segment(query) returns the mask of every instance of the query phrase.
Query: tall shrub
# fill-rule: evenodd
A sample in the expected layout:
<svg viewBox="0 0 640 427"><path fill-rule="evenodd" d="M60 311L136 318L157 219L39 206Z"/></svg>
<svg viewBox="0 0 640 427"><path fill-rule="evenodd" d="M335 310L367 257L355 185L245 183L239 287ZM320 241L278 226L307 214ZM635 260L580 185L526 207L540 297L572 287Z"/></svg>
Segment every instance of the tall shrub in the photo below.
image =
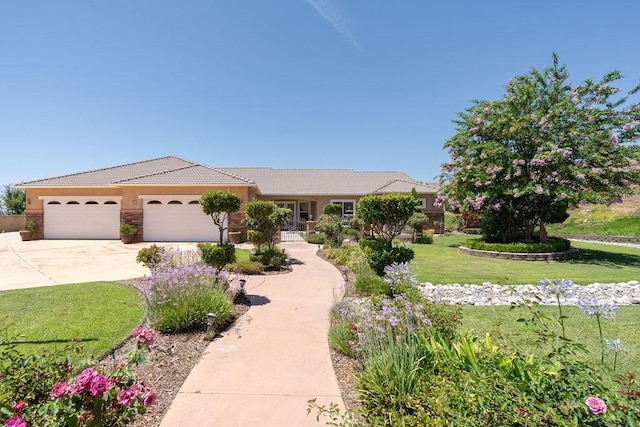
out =
<svg viewBox="0 0 640 427"><path fill-rule="evenodd" d="M224 232L227 228L228 221L230 214L239 211L241 204L241 199L238 194L228 191L218 191L214 192L207 192L201 196L199 202L205 214L211 217L215 225L219 227L220 244L227 242L224 238Z"/></svg>

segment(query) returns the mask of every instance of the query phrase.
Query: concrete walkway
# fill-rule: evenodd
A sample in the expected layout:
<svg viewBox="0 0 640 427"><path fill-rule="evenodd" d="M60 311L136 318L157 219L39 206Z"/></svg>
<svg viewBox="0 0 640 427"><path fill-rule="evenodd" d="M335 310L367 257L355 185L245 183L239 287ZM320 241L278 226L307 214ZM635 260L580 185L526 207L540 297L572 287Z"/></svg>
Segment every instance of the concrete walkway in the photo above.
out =
<svg viewBox="0 0 640 427"><path fill-rule="evenodd" d="M281 427L292 426L299 427L319 425L314 412L307 416L307 400L317 398L317 403L328 405L332 401L344 407L331 362L327 340L329 309L344 291L344 281L339 271L315 255L317 247L306 243L286 243L281 245L296 262L291 273L278 275L249 276L246 287L252 305L250 309L223 337L215 339L209 346L186 380L162 422L161 427L213 426L220 427L240 426Z"/></svg>

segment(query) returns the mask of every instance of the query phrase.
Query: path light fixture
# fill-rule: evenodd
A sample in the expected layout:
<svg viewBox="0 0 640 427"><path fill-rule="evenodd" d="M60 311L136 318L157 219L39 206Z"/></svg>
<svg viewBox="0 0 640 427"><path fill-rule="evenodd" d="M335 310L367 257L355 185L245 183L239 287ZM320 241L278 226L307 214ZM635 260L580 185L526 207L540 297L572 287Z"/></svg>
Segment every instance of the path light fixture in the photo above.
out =
<svg viewBox="0 0 640 427"><path fill-rule="evenodd" d="M216 317L217 317L216 314L212 313L208 313L207 316L207 333L210 333L213 327Z"/></svg>
<svg viewBox="0 0 640 427"><path fill-rule="evenodd" d="M240 287L241 292L243 292L245 291L246 279L239 279Z"/></svg>

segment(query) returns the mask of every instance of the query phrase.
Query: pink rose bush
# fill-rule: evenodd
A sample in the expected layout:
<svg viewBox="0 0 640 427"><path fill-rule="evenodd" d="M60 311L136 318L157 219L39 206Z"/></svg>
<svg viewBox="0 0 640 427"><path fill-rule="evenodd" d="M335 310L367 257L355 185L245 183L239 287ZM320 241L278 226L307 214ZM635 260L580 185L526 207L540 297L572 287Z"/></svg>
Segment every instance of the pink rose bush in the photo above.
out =
<svg viewBox="0 0 640 427"><path fill-rule="evenodd" d="M2 412L11 416L1 424L5 427L50 426L100 427L105 426L126 425L138 415L143 413L157 401L157 394L144 382L133 377L130 369L144 362L143 351L155 342L158 334L151 328L136 328L131 335L138 341L136 347L126 352L126 362L115 365L111 371L106 373L95 367L88 367L67 381L58 381L53 384L48 395L49 401L30 403L20 400L4 407ZM0 413L0 424L4 418ZM23 411L29 406L29 410Z"/></svg>

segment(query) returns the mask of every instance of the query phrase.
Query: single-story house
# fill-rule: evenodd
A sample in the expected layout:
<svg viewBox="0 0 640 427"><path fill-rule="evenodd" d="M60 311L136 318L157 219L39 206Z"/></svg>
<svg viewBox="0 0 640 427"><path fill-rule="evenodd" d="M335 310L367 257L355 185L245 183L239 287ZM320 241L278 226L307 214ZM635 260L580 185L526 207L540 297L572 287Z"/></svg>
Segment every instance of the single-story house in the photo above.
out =
<svg viewBox="0 0 640 427"><path fill-rule="evenodd" d="M227 190L237 193L242 199L241 211L231 216L228 226L230 232L241 232L241 239L247 236L241 221L245 202L252 200L270 200L283 207L290 208L295 218L305 221L319 218L326 204L335 203L342 205L344 218L349 218L355 214L357 200L364 195L417 191L424 212L431 219L427 228L440 229L444 216L444 210L433 206L438 185L418 183L402 172L365 172L346 169L288 169L233 167L211 167L173 156L168 156L149 160L90 171L20 183L16 186L26 191L26 220L34 221L40 226L35 238L43 239L119 239L119 229L121 222L136 225L138 229L137 239L143 241L219 241L218 230L203 212L198 202L201 195L209 191Z"/></svg>

